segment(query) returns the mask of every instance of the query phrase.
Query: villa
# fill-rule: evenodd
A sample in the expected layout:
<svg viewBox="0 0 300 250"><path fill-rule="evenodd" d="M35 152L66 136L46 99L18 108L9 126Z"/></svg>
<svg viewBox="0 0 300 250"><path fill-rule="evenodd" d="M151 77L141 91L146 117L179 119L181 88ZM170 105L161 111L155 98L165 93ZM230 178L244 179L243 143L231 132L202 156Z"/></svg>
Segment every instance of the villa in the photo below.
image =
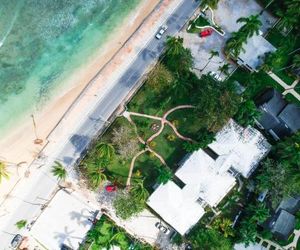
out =
<svg viewBox="0 0 300 250"><path fill-rule="evenodd" d="M239 55L237 59L237 63L251 71L258 71L260 67L263 63L264 62L265 54L268 53L276 51L276 48L270 43L260 34L256 35L254 35L250 38L248 39L246 43L243 47L244 51L242 51Z"/></svg>
<svg viewBox="0 0 300 250"><path fill-rule="evenodd" d="M241 175L247 179L256 168L259 162L270 151L270 146L267 141L260 132L251 127L244 128L240 126L231 119L228 123L216 136L216 140L206 149L201 149L188 156L181 165L181 167L176 171L174 181L169 181L164 185L160 185L151 195L147 203L154 211L180 234L184 235L198 222L205 213L205 206L216 207L236 184L236 178Z"/></svg>

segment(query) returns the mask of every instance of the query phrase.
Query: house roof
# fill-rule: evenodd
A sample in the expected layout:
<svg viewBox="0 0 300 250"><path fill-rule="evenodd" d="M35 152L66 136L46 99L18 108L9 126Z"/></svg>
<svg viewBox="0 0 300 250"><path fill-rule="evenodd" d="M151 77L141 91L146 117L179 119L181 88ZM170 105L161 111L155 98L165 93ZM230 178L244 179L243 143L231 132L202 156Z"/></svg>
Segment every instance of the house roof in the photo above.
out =
<svg viewBox="0 0 300 250"><path fill-rule="evenodd" d="M186 184L183 190L187 190L187 193L194 195L195 200L200 198L206 202L213 207L217 205L226 195L235 184L235 178L226 171L226 172L219 171L218 162L214 160L202 150L197 150L199 151L195 152L187 159L182 167L178 169L175 175Z"/></svg>
<svg viewBox="0 0 300 250"><path fill-rule="evenodd" d="M249 67L254 70L258 69L263 63L264 61L265 54L269 52L273 52L277 49L263 37L260 35L253 35L252 37L247 40L243 47L245 51L243 51L240 53L238 58L241 60L243 64L248 66Z"/></svg>
<svg viewBox="0 0 300 250"><path fill-rule="evenodd" d="M178 232L183 236L191 227L197 223L199 219L203 216L205 212L202 206L196 200L193 194L192 195L187 191L191 190L183 189L179 188L173 181L169 181L164 185L160 185L152 194L149 198L147 204L154 210L169 224Z"/></svg>
<svg viewBox="0 0 300 250"><path fill-rule="evenodd" d="M283 200L281 202L278 208L281 209L283 209L292 214L295 214L298 210L299 212L300 206L300 196L296 197L290 197Z"/></svg>
<svg viewBox="0 0 300 250"><path fill-rule="evenodd" d="M246 178L252 173L257 166L259 162L270 150L271 146L260 132L252 127L243 128L231 119L223 129L217 133L215 141L209 145L209 149L210 148L220 156L217 160L219 164L219 171L227 171L231 167L232 167Z"/></svg>
<svg viewBox="0 0 300 250"><path fill-rule="evenodd" d="M272 233L276 235L279 239L287 240L288 238L294 230L295 226L295 216L286 211L282 209L276 214L276 217L271 222L271 229Z"/></svg>
<svg viewBox="0 0 300 250"><path fill-rule="evenodd" d="M269 89L259 97L256 102L262 111L262 115L259 122L264 128L266 130L272 134L273 132L278 138L282 138L285 136L292 134L300 129L300 107L294 104L290 104L283 98L282 94L277 91L273 89Z"/></svg>

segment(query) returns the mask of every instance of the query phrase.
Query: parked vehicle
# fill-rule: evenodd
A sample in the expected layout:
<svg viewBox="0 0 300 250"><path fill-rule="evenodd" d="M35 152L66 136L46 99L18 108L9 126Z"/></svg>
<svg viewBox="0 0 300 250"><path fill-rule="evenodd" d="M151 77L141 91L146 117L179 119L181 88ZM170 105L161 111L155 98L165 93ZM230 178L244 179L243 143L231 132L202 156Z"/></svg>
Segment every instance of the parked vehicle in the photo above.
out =
<svg viewBox="0 0 300 250"><path fill-rule="evenodd" d="M163 25L155 36L158 40L161 39L162 36L168 28L168 26L167 25Z"/></svg>
<svg viewBox="0 0 300 250"><path fill-rule="evenodd" d="M170 233L170 230L160 222L157 222L156 224L155 222L155 226L162 232L167 235Z"/></svg>
<svg viewBox="0 0 300 250"><path fill-rule="evenodd" d="M60 250L72 250L74 249L70 247L65 244L61 244Z"/></svg>
<svg viewBox="0 0 300 250"><path fill-rule="evenodd" d="M222 81L222 79L219 74L218 74L215 72L211 71L210 73L209 71L209 75L213 77L216 81Z"/></svg>
<svg viewBox="0 0 300 250"><path fill-rule="evenodd" d="M206 37L211 35L213 31L211 28L207 28L209 29L205 29L200 32L200 37Z"/></svg>
<svg viewBox="0 0 300 250"><path fill-rule="evenodd" d="M11 242L11 246L13 249L17 249L20 245L23 239L23 238L20 234L16 234L12 241Z"/></svg>
<svg viewBox="0 0 300 250"><path fill-rule="evenodd" d="M106 191L109 192L115 192L117 190L117 186L115 185L107 185L105 188Z"/></svg>

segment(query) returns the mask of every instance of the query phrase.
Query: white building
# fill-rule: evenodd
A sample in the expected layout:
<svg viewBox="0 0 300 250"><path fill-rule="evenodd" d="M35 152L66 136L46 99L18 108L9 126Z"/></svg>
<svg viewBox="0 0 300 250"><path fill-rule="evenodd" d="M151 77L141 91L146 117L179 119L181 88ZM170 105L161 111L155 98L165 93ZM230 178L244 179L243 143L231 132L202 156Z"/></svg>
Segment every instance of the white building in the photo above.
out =
<svg viewBox="0 0 300 250"><path fill-rule="evenodd" d="M235 177L240 174L247 178L255 169L260 160L268 153L270 146L260 132L251 127L246 128L242 128L231 119L226 126L216 135L216 141L209 145L207 150L199 150L188 157L174 175L184 184L179 186L172 181L158 187L149 198L148 205L166 221L171 226L182 235L188 232L198 221L205 213L204 208L208 205L215 208L220 202L234 186L237 183Z"/></svg>

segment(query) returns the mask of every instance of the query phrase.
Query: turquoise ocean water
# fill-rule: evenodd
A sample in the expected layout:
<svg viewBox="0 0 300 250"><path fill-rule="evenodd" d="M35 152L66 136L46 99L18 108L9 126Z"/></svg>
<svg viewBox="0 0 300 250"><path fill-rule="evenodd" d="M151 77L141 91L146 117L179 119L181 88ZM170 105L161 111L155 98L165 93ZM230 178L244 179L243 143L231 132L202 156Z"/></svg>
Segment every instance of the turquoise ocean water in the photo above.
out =
<svg viewBox="0 0 300 250"><path fill-rule="evenodd" d="M95 50L105 43L109 34L134 8L142 0L0 0L0 136L4 134L12 127L33 112L40 110L62 84L64 79L85 63Z"/></svg>

